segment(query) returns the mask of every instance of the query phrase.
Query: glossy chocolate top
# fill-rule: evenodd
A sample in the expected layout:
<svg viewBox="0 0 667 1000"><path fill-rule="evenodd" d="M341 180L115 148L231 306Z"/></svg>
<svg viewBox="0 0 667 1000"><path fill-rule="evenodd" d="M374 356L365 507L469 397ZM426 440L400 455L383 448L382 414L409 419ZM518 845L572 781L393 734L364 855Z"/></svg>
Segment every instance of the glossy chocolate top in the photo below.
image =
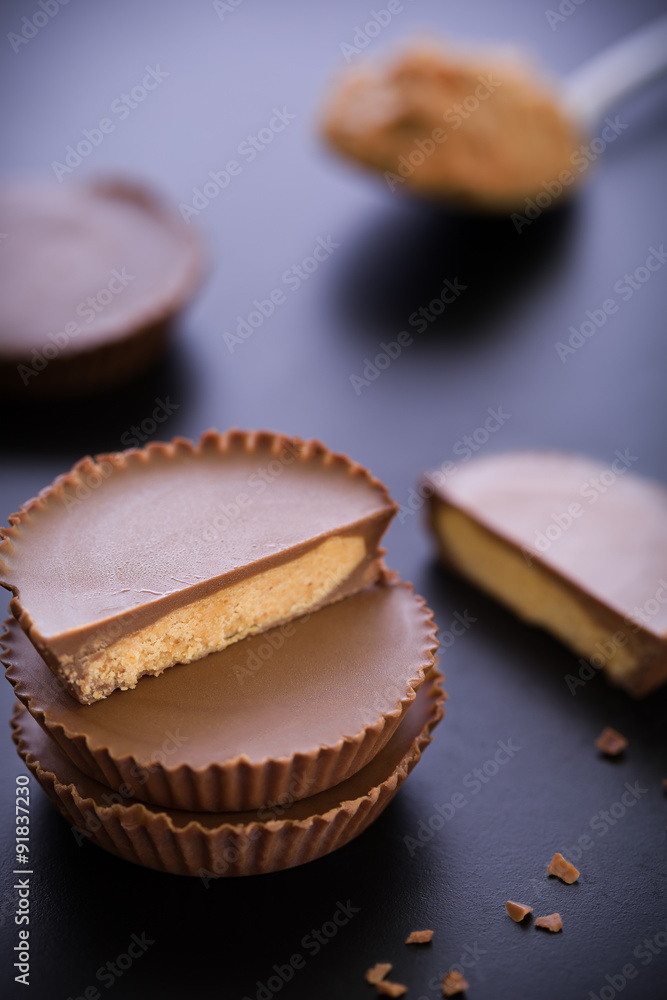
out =
<svg viewBox="0 0 667 1000"><path fill-rule="evenodd" d="M88 184L24 183L0 187L0 231L7 234L0 274L0 297L4 306L0 323L0 358L28 360L34 347L47 359L77 353L132 334L135 330L162 320L177 310L192 291L201 271L200 252L193 233L161 207L149 192L124 182Z"/></svg>
<svg viewBox="0 0 667 1000"><path fill-rule="evenodd" d="M199 598L209 581L211 590L242 575L249 566L279 562L288 549L362 525L366 520L389 519L395 509L384 487L361 467L315 443L266 434L234 432L224 436L209 431L195 447L186 440L85 460L15 515L0 548L1 582L20 595L20 606L44 637L60 634L175 595L180 603Z"/></svg>
<svg viewBox="0 0 667 1000"><path fill-rule="evenodd" d="M140 680L135 690L117 691L98 703L86 706L75 701L60 685L14 620L9 626L4 659L17 694L48 727L60 729L70 739L84 738L90 752L105 748L114 760L129 756L147 767L158 761L171 772L182 766L201 769L245 755L252 763L313 752L359 734L367 725L382 725L382 715L400 715L432 664L437 643L431 614L407 584L383 582L313 614L245 640L195 662Z"/></svg>
<svg viewBox="0 0 667 1000"><path fill-rule="evenodd" d="M432 473L427 477L436 489L436 495L523 550L528 559L544 563L591 596L661 636L667 632L667 487L635 475L638 457L630 452L618 450L605 463L574 454L531 451L490 455L459 466L448 475Z"/></svg>

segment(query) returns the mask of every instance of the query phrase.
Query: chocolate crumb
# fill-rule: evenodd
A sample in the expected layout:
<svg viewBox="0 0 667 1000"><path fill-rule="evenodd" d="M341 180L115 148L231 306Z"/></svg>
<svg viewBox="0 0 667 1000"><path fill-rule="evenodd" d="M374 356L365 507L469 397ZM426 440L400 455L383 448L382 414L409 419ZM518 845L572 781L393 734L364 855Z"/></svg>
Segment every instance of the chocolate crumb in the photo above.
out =
<svg viewBox="0 0 667 1000"><path fill-rule="evenodd" d="M628 739L611 727L605 727L595 742L596 747L603 753L608 756L617 756L625 750L628 744Z"/></svg>
<svg viewBox="0 0 667 1000"><path fill-rule="evenodd" d="M392 967L392 963L376 963L373 967L368 969L365 974L365 978L368 983L375 985L385 978L386 975L388 974Z"/></svg>
<svg viewBox="0 0 667 1000"><path fill-rule="evenodd" d="M433 930L425 929L427 930L413 931L404 942L407 944L422 944L429 943L432 939L434 932Z"/></svg>
<svg viewBox="0 0 667 1000"><path fill-rule="evenodd" d="M384 980L382 980L376 984L376 988L379 994L391 997L399 997L404 995L407 991L407 987L401 984Z"/></svg>
<svg viewBox="0 0 667 1000"><path fill-rule="evenodd" d="M468 989L470 984L464 978L461 973L455 970L450 970L445 976L442 982L442 992L445 997L453 996Z"/></svg>
<svg viewBox="0 0 667 1000"><path fill-rule="evenodd" d="M570 884L576 881L580 874L579 870L564 858L563 855L556 852L548 866L547 871L549 875L554 875L561 879L565 883Z"/></svg>
<svg viewBox="0 0 667 1000"><path fill-rule="evenodd" d="M535 923L536 927L545 929L554 933L561 931L563 926L561 917L557 912L550 915L536 918Z"/></svg>
<svg viewBox="0 0 667 1000"><path fill-rule="evenodd" d="M514 902L508 900L505 905L507 913L513 921L518 922L522 921L528 913L532 912L533 908L524 904Z"/></svg>

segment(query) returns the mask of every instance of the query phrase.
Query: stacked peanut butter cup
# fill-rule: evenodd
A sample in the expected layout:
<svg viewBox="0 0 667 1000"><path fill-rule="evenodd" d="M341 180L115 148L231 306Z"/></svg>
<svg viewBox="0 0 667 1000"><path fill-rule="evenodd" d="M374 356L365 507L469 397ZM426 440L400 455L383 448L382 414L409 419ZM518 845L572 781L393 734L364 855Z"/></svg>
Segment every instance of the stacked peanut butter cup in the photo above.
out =
<svg viewBox="0 0 667 1000"><path fill-rule="evenodd" d="M83 461L13 516L0 544L0 576L14 595L3 644L7 675L19 700L12 723L19 753L75 833L128 860L167 872L205 877L258 874L298 865L331 852L362 832L383 810L417 762L443 712L444 694L435 665L437 642L432 615L413 589L385 568L380 541L396 509L383 486L364 469L318 444L270 433L206 433L196 445L183 439Z"/></svg>

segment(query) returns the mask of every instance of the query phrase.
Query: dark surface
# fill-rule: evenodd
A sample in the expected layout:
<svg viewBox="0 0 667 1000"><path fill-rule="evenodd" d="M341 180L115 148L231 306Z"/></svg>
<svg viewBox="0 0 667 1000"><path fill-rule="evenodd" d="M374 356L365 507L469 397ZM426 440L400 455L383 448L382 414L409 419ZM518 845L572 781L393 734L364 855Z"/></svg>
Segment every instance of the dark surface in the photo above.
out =
<svg viewBox="0 0 667 1000"><path fill-rule="evenodd" d="M388 537L388 560L428 598L444 636L456 610L477 619L441 656L450 697L446 718L417 770L379 822L349 847L300 870L208 885L133 867L88 844L81 847L31 780L31 986L14 985L13 809L15 777L23 772L6 731L2 744L0 917L4 942L0 987L3 997L76 998L91 986L117 997L265 998L263 985L298 952L306 962L275 994L288 1000L350 1000L375 995L362 976L374 961L391 961L410 998L437 998L441 975L454 963L465 962L471 1000L496 998L661 998L667 974L664 795L666 692L634 704L597 675L573 695L564 680L580 666L561 646L436 567L420 513L409 513L410 492L421 470L456 456L456 445L500 405L510 416L484 449L544 446L578 449L610 462L616 449L632 449L636 471L667 481L664 272L656 272L581 349L561 363L554 346L608 298L617 279L638 267L667 234L664 192L667 90L664 80L618 110L628 128L605 153L577 200L517 233L509 220L459 217L390 194L384 185L329 157L316 138L317 110L330 75L345 64L340 48L369 17L370 3L242 2L221 21L211 3L81 2L74 0L15 54L6 36L39 7L28 2L2 5L4 172L49 175L51 165L157 62L170 74L72 175L124 170L155 182L177 206L232 157L245 137L267 125L277 105L297 117L197 218L213 258L209 282L184 320L165 364L116 395L43 408L3 403L2 519L85 453L122 448L124 435L167 397L177 408L151 437L196 436L208 426L266 427L321 440L372 468L404 508ZM662 4L645 0L627 4L589 0L551 30L543 4L414 0L368 47L374 51L415 29L432 26L460 37L509 39L529 45L559 74L660 12ZM465 293L358 396L349 380L439 290L445 278L467 285ZM231 354L223 339L259 300L281 285L288 300ZM329 234L341 245L296 292L281 284L281 275ZM560 911L565 924L560 936L513 924L503 911L507 897L535 905L534 916ZM96 979L96 971L125 951L133 933L155 941L116 981ZM546 878L546 865L556 849L577 861L576 843L587 834L578 885ZM624 758L614 763L598 757L592 742L607 723L631 741ZM470 773L493 757L500 739L522 748L477 791ZM420 847L407 848L456 791L466 803ZM348 900L359 911L315 952L312 935ZM626 781L647 791L610 826L599 815L620 801ZM431 946L407 948L402 942L410 929L435 928ZM13 694L3 685L3 715L10 715ZM629 962L638 973L625 984L618 977Z"/></svg>

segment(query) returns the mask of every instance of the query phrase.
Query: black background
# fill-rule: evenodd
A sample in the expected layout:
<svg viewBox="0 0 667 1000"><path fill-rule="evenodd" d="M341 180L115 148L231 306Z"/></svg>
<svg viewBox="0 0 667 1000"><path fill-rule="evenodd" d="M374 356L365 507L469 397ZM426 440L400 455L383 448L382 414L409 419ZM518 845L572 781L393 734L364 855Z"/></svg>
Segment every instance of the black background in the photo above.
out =
<svg viewBox="0 0 667 1000"><path fill-rule="evenodd" d="M371 468L406 509L420 470L456 457L456 444L483 424L490 407L511 414L481 452L532 445L580 450L611 463L616 449L631 449L637 472L667 480L664 308L664 272L657 272L564 364L553 346L611 295L615 281L640 266L667 235L664 188L667 135L667 86L663 80L617 110L628 127L601 157L577 198L517 233L509 219L469 218L406 199L332 157L317 139L318 110L331 75L346 65L341 48L384 2L319 3L243 0L221 19L211 3L72 1L15 54L6 36L40 8L31 2L2 5L3 173L51 176L54 162L156 63L169 75L71 176L75 178L117 170L152 181L177 207L232 157L245 137L267 125L276 106L297 117L196 219L212 258L208 282L184 319L166 362L120 393L45 407L3 401L1 520L84 454L123 448L123 436L167 398L178 408L150 437L197 436L207 427L263 427L321 440ZM388 561L426 597L444 634L456 610L477 620L441 657L450 696L446 717L419 767L379 822L350 846L306 867L258 878L203 883L134 867L86 843L80 847L32 780L31 986L14 985L13 801L16 775L24 772L6 729L2 744L0 917L4 942L0 987L3 996L77 997L96 984L96 970L126 950L133 932L155 941L108 992L115 997L255 998L260 987L297 952L306 963L276 995L289 999L350 1000L374 995L362 974L374 961L391 961L413 1000L438 997L441 974L466 957L470 999L611 997L621 967L631 962L639 973L620 991L627 1000L665 996L667 946L645 964L633 951L666 930L664 691L636 704L597 675L573 695L564 679L580 666L561 646L436 567L420 512L403 514L388 534ZM421 28L462 38L508 40L529 47L559 75L662 11L660 2L587 0L552 29L541 1L409 0L367 49L373 52ZM460 298L359 395L349 379L439 291L446 277L467 286ZM277 286L288 300L232 354L222 336ZM561 912L565 930L556 936L512 923L503 910L507 897L534 904L535 914ZM340 245L297 292L281 286L281 275L330 235ZM554 850L569 851L587 833L579 883L569 886L545 877ZM474 795L465 777L492 757L500 739L522 748ZM301 942L349 900L358 911L316 955ZM406 844L458 790L467 803L412 855ZM613 763L597 756L592 740L609 723L631 740L625 758ZM647 790L604 834L598 813L619 801L627 781ZM412 950L401 943L411 928L434 927L433 944ZM3 715L9 717L13 694L3 686Z"/></svg>

